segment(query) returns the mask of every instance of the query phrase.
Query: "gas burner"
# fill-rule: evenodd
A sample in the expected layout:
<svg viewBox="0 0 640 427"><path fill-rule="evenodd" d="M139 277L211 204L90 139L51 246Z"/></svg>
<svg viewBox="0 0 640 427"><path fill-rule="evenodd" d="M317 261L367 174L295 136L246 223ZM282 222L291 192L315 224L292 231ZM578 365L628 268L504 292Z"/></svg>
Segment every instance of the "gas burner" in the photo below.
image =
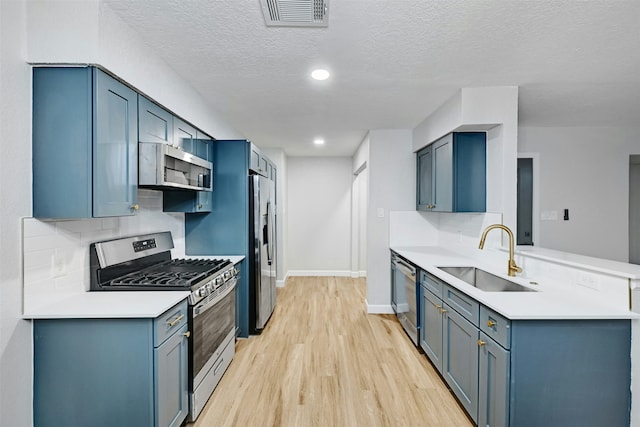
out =
<svg viewBox="0 0 640 427"><path fill-rule="evenodd" d="M185 258L171 259L172 239L169 232L146 235L95 243L90 246L91 290L96 291L110 290L114 291L169 290L191 290L189 302L194 304L211 294L223 284L235 277L238 273L229 259Z"/></svg>

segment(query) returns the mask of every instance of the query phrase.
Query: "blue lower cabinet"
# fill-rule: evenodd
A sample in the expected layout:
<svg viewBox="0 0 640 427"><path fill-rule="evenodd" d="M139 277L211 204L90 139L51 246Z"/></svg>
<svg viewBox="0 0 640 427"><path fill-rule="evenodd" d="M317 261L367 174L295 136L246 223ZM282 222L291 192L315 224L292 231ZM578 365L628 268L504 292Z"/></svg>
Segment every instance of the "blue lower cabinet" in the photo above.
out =
<svg viewBox="0 0 640 427"><path fill-rule="evenodd" d="M423 295L422 299L423 303L421 308L422 324L420 341L420 345L439 372L442 373L443 334L442 329L443 323L442 300L434 295L424 287L422 289Z"/></svg>
<svg viewBox="0 0 640 427"><path fill-rule="evenodd" d="M477 422L478 426L493 427L508 427L509 403L509 384L510 352L502 347L481 331L478 343L479 349L479 368L478 417Z"/></svg>
<svg viewBox="0 0 640 427"><path fill-rule="evenodd" d="M110 427L115 426L158 427L179 426L188 415L188 358L186 302L179 304L156 319L139 318L123 319L52 319L34 320L34 395L33 406L35 427Z"/></svg>
<svg viewBox="0 0 640 427"><path fill-rule="evenodd" d="M442 374L445 380L462 405L473 420L477 421L478 395L478 328L450 307L444 303L443 344L443 367Z"/></svg>
<svg viewBox="0 0 640 427"><path fill-rule="evenodd" d="M631 388L631 325L630 320L565 320L511 321L511 348L510 353L509 380L509 426L516 427L542 426L549 427L564 427L569 426L592 427L611 426L628 427L630 423Z"/></svg>
<svg viewBox="0 0 640 427"><path fill-rule="evenodd" d="M470 417L481 427L564 427L569 426L592 427L611 426L628 427L630 423L631 393L631 321L627 319L567 320L510 320L480 304L478 317L477 302L445 285L442 289L442 299L438 287L425 287L423 281L421 304L422 324L420 345Z"/></svg>

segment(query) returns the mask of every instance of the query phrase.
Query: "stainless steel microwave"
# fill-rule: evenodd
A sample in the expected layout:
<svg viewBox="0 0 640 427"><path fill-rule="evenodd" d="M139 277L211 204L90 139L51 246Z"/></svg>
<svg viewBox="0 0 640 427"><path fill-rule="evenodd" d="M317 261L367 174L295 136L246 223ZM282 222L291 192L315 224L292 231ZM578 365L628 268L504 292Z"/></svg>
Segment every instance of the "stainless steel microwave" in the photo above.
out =
<svg viewBox="0 0 640 427"><path fill-rule="evenodd" d="M212 181L213 163L170 145L159 143L139 143L138 157L139 163L138 186L155 189L180 189L202 191L212 191Z"/></svg>

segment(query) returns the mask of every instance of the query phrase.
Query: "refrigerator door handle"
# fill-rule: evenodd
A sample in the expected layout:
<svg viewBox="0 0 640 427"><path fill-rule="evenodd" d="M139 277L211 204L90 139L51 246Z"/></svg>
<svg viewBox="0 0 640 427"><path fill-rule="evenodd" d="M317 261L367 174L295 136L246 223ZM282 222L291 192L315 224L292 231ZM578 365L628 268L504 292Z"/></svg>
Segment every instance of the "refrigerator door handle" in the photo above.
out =
<svg viewBox="0 0 640 427"><path fill-rule="evenodd" d="M265 237L264 241L267 246L267 260L269 265L271 265L273 260L272 254L271 231L272 223L271 206L271 202L267 200L267 209L265 225L265 233L266 237Z"/></svg>

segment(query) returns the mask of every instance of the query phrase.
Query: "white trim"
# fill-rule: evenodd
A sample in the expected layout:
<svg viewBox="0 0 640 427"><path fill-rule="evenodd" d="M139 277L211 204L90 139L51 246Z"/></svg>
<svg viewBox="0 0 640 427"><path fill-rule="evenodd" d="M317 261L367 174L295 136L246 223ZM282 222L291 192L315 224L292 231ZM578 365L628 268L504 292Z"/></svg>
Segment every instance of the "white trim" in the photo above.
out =
<svg viewBox="0 0 640 427"><path fill-rule="evenodd" d="M319 270L290 270L286 276L329 276L350 277L352 275L351 271L341 271Z"/></svg>
<svg viewBox="0 0 640 427"><path fill-rule="evenodd" d="M351 278L365 278L367 277L366 270L361 270L359 271L352 271L351 274Z"/></svg>
<svg viewBox="0 0 640 427"><path fill-rule="evenodd" d="M394 313L393 309L391 305L372 305L367 302L366 301L367 307L367 313L372 314L392 314Z"/></svg>

